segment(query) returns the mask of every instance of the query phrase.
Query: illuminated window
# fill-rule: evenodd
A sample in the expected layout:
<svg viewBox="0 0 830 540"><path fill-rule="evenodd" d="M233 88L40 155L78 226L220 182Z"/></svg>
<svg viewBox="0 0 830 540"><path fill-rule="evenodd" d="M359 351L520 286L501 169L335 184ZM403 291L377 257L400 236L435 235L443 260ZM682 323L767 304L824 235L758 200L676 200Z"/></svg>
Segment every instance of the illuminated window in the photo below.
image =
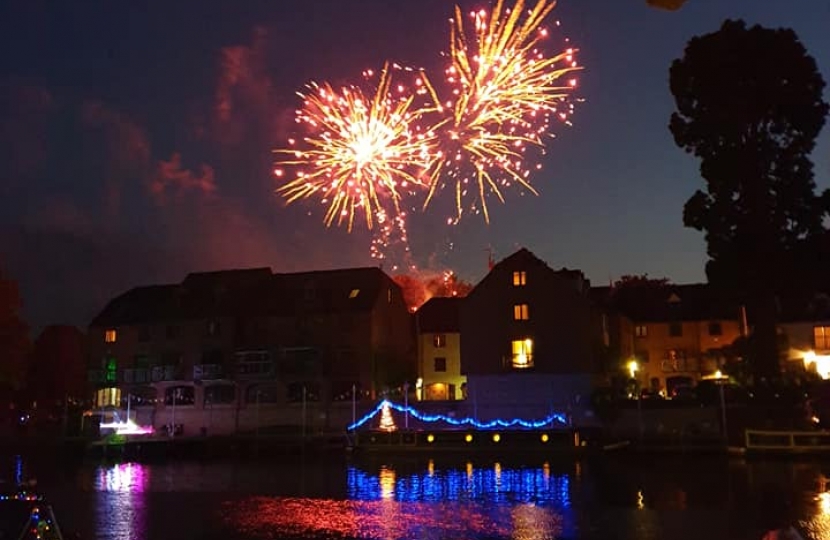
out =
<svg viewBox="0 0 830 540"><path fill-rule="evenodd" d="M513 271L513 286L526 286L526 271Z"/></svg>
<svg viewBox="0 0 830 540"><path fill-rule="evenodd" d="M435 357L434 360L434 372L446 372L446 357Z"/></svg>
<svg viewBox="0 0 830 540"><path fill-rule="evenodd" d="M349 295L349 298L352 299L356 298L359 294L360 290L358 289L352 289Z"/></svg>
<svg viewBox="0 0 830 540"><path fill-rule="evenodd" d="M830 349L830 326L814 326L814 333L815 349L821 350L825 350Z"/></svg>
<svg viewBox="0 0 830 540"><path fill-rule="evenodd" d="M635 336L639 338L644 338L648 336L648 327L645 325L636 325L635 328Z"/></svg>
<svg viewBox="0 0 830 540"><path fill-rule="evenodd" d="M529 320L529 308L528 304L518 304L514 306L514 320Z"/></svg>
<svg viewBox="0 0 830 540"><path fill-rule="evenodd" d="M115 343L117 339L117 331L114 329L109 329L105 331L105 335L104 338L106 343Z"/></svg>
<svg viewBox="0 0 830 540"><path fill-rule="evenodd" d="M533 341L528 338L527 339L515 340L512 341L512 357L511 364L514 369L524 369L533 367Z"/></svg>
<svg viewBox="0 0 830 540"><path fill-rule="evenodd" d="M433 337L433 346L436 348L442 348L446 347L446 335L444 334L434 334Z"/></svg>
<svg viewBox="0 0 830 540"><path fill-rule="evenodd" d="M105 367L105 381L109 383L113 383L117 382L117 361L114 357L106 358Z"/></svg>

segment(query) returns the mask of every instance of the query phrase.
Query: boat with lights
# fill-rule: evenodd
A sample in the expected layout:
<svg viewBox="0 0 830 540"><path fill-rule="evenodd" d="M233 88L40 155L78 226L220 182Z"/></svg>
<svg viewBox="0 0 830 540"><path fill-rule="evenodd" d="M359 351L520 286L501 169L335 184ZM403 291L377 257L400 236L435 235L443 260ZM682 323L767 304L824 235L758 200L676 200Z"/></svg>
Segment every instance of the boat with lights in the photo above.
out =
<svg viewBox="0 0 830 540"><path fill-rule="evenodd" d="M544 418L531 420L517 418L484 420L465 417L460 418L442 414L427 414L409 406L383 400L363 417L355 420L347 429L347 450L361 452L400 452L539 453L582 455L625 447L626 442L607 444L596 430L573 427L565 414L553 413Z"/></svg>
<svg viewBox="0 0 830 540"><path fill-rule="evenodd" d="M27 540L65 540L51 506L43 497L32 489L32 485L20 485L17 489L0 494L0 539Z"/></svg>

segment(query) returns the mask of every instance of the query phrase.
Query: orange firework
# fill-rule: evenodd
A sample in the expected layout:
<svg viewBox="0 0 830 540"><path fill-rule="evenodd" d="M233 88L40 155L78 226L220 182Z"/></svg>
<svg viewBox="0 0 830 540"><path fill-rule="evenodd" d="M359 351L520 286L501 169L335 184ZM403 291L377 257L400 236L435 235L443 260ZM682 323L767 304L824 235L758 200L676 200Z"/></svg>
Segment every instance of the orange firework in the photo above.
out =
<svg viewBox="0 0 830 540"><path fill-rule="evenodd" d="M442 132L441 146L444 150L437 155L430 173L430 187L425 202L426 207L446 177L454 183L458 218L462 213L463 198L472 182L476 201L480 202L485 219L489 222L486 195L491 192L504 202L501 188L515 183L536 194L529 180L530 168L541 168L525 162L525 152L529 146L543 150L543 136L548 133L551 116L567 122L574 106L568 99L576 83L575 79L561 80L578 68L571 49L549 58L538 47L539 41L548 34L542 25L557 3L551 0L538 0L533 8L525 10L525 0L517 0L512 9L505 9L504 0L498 0L490 14L483 10L471 14L475 24L475 34L471 40L467 35L461 10L457 7L451 29L451 65L447 70L447 80L453 87L453 98L444 104L452 116L434 127Z"/></svg>
<svg viewBox="0 0 830 540"><path fill-rule="evenodd" d="M310 133L298 143L294 140L289 141L293 148L277 150L284 158L277 161L276 175L280 178L285 172L279 167L284 166L295 171L295 176L277 190L291 203L299 199L317 196L327 208L324 220L327 226L345 224L351 232L356 213L362 213L370 230L379 216L399 215L402 193L413 185L424 184L418 176L433 163L435 136L427 131L421 131L414 120L431 109L415 106L417 97L434 94L425 78L417 74L414 92L403 86L393 86L389 63L382 71L373 95L369 97L359 88L352 86L336 90L329 84L310 84L308 93L299 93L304 105L296 114L296 122L305 126Z"/></svg>

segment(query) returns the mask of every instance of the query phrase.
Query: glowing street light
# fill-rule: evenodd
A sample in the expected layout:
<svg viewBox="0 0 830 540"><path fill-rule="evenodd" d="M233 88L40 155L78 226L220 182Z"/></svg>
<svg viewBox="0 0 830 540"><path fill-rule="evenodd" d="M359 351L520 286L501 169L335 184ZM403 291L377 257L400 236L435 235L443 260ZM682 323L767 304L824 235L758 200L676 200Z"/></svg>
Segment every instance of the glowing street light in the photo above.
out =
<svg viewBox="0 0 830 540"><path fill-rule="evenodd" d="M630 360L627 364L627 368L632 379L636 377L636 374L639 370L639 366L636 360Z"/></svg>

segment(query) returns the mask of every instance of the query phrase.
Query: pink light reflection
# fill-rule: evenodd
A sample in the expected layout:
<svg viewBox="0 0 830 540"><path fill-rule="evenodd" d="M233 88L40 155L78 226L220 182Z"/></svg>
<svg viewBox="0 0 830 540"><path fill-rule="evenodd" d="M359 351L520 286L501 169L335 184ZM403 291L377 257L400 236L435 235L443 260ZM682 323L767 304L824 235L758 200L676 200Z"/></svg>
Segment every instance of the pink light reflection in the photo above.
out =
<svg viewBox="0 0 830 540"><path fill-rule="evenodd" d="M96 484L96 491L111 492L116 492L139 493L146 491L149 485L149 469L144 465L137 463L127 463L123 464L118 464L108 468L103 467L99 468L99 475Z"/></svg>
<svg viewBox="0 0 830 540"><path fill-rule="evenodd" d="M234 529L251 536L316 535L368 538L381 540L403 538L461 538L480 535L491 537L511 537L515 530L526 528L519 525L510 507L481 508L476 505L444 501L439 504L418 502L334 500L322 499L253 497L245 500L225 503L223 520ZM545 525L552 539L561 531L559 520L550 514ZM548 513L551 511L539 508L537 512Z"/></svg>

